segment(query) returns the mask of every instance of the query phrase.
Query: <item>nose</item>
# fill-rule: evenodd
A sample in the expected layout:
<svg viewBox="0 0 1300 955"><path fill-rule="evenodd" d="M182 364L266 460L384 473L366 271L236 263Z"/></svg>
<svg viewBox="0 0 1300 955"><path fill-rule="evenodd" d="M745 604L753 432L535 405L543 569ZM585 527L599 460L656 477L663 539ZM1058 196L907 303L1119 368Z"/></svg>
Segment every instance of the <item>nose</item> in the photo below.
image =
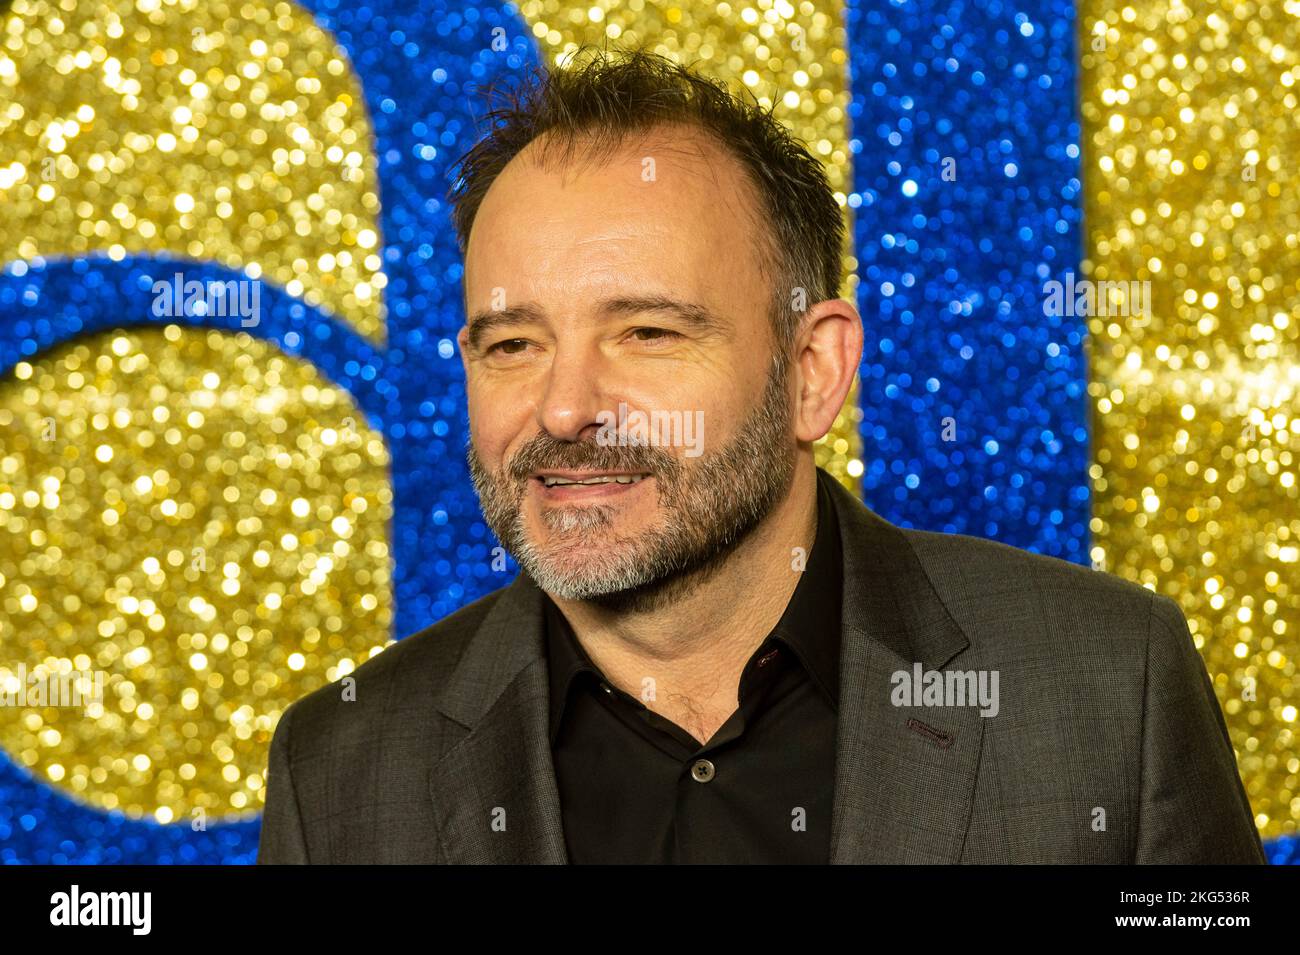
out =
<svg viewBox="0 0 1300 955"><path fill-rule="evenodd" d="M544 393L536 408L537 424L555 439L575 442L588 439L602 425L597 416L603 410L609 410L601 386L604 375L598 356L585 355L574 349L560 347L556 352L548 372Z"/></svg>

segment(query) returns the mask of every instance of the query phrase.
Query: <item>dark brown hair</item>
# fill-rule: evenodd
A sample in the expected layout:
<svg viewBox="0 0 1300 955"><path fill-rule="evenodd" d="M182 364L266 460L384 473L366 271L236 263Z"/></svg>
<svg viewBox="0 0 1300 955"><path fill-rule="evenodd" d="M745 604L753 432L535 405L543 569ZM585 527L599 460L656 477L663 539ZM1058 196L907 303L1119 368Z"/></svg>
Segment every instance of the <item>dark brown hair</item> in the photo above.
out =
<svg viewBox="0 0 1300 955"><path fill-rule="evenodd" d="M646 134L663 126L687 123L705 131L741 163L762 204L754 213L760 261L772 288L771 314L780 362L789 352L802 315L794 310L795 288L805 290L807 306L839 295L844 224L841 212L822 165L769 110L731 94L723 84L646 50L610 52L582 47L564 68L532 70L519 84L487 88L490 108L483 118L492 128L453 167L454 184L449 194L459 246L464 255L474 219L486 193L504 167L534 139L549 133L538 149L540 163L554 145L563 145L566 164L579 144L588 157L609 156L633 133ZM490 101L503 92L505 101L498 106Z"/></svg>

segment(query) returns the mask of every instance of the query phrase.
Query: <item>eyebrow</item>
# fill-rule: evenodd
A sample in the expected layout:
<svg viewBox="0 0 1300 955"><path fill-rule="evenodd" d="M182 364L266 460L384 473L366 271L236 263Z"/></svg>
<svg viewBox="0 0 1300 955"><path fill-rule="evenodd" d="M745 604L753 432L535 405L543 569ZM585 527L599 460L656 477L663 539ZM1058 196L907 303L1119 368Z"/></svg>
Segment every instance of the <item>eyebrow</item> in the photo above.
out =
<svg viewBox="0 0 1300 955"><path fill-rule="evenodd" d="M703 306L660 295L649 295L611 298L601 302L597 311L607 316L629 316L651 311L671 313L679 320L699 333L718 333L727 329L729 325ZM531 302L499 309L487 309L476 311L469 322L468 343L472 351L477 351L488 333L494 330L544 321L544 312Z"/></svg>

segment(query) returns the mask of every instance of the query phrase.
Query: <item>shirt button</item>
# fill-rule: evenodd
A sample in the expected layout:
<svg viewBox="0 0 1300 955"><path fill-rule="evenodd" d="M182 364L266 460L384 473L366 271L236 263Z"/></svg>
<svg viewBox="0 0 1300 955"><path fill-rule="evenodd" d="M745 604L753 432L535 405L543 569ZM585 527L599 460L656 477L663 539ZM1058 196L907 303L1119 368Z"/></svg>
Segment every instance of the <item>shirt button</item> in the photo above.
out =
<svg viewBox="0 0 1300 955"><path fill-rule="evenodd" d="M693 764L691 772L694 779L698 782L706 783L713 779L715 775L715 767L708 759L700 759Z"/></svg>
<svg viewBox="0 0 1300 955"><path fill-rule="evenodd" d="M612 690L608 684L602 682L600 685L603 691L608 694L612 694Z"/></svg>
<svg viewBox="0 0 1300 955"><path fill-rule="evenodd" d="M764 667L771 659L778 655L778 650L774 649L762 657L757 662L757 667Z"/></svg>

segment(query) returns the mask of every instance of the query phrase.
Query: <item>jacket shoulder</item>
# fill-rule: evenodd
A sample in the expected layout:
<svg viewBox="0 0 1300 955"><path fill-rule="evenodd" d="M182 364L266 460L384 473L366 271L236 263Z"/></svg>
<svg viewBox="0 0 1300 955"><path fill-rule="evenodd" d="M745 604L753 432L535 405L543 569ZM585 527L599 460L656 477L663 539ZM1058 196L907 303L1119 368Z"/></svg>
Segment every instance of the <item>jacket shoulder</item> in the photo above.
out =
<svg viewBox="0 0 1300 955"><path fill-rule="evenodd" d="M1065 617L1084 627L1106 627L1108 633L1126 629L1145 639L1151 615L1161 601L1178 612L1175 602L1138 583L1064 559L1032 552L993 540L963 534L901 529L934 590L954 613L985 615L996 607L1005 619L1046 615Z"/></svg>
<svg viewBox="0 0 1300 955"><path fill-rule="evenodd" d="M410 635L389 644L380 652L349 673L303 696L286 708L282 720L293 710L295 721L295 733L302 733L304 725L316 730L342 712L338 706L344 680L351 678L351 694L364 711L367 702L419 698L437 690L454 669L479 625L507 588L501 587L479 598L441 619Z"/></svg>
<svg viewBox="0 0 1300 955"><path fill-rule="evenodd" d="M996 713L974 734L981 757L974 805L963 851L963 861L1106 863L1261 863L1265 860L1215 689L1177 602L1148 588L1104 571L968 535L901 529L933 591L971 643L957 668L993 670ZM1102 830L1089 827L1102 806L1110 820Z"/></svg>
<svg viewBox="0 0 1300 955"><path fill-rule="evenodd" d="M484 618L497 603L505 587L488 594L419 631L393 643L348 674L299 698L284 709L275 727L268 760L266 802L261 839L267 862L424 862L441 860L438 825L428 788L428 767L463 737L464 728L437 710L438 698Z"/></svg>

